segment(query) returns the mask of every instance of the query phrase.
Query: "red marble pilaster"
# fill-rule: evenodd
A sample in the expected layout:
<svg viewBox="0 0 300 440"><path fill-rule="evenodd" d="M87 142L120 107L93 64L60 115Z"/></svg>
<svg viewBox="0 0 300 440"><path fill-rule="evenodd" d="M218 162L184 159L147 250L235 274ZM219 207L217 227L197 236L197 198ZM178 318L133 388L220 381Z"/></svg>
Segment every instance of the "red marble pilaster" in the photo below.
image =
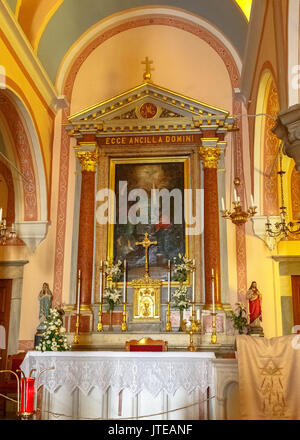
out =
<svg viewBox="0 0 300 440"><path fill-rule="evenodd" d="M220 244L219 221L218 187L217 166L221 151L221 149L218 145L218 139L202 139L202 147L200 147L200 154L203 165L204 175L204 254L205 276L205 309L212 309L212 269L214 270L215 278L215 295L214 297L216 309L222 309L221 298L221 291L220 255Z"/></svg>
<svg viewBox="0 0 300 440"><path fill-rule="evenodd" d="M82 166L82 175L79 224L78 249L77 274L80 269L81 275L81 295L80 302L82 311L90 307L91 302L93 265L94 228L95 214L94 215L95 203L95 175L97 159L97 151L80 151L77 154Z"/></svg>

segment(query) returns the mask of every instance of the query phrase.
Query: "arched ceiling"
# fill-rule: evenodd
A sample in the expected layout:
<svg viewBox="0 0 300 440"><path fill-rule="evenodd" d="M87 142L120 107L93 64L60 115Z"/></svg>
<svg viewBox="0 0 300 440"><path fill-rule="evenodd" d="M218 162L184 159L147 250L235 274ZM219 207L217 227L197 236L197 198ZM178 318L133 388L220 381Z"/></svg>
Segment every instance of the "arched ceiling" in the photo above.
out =
<svg viewBox="0 0 300 440"><path fill-rule="evenodd" d="M157 0L45 0L5 0L15 12L18 20L28 38L53 82L55 82L59 67L66 53L71 47L87 30L100 21L112 15L131 9L145 7L169 7L184 10L201 17L209 22L225 35L225 36L233 45L242 59L245 46L252 0L184 0L165 0L161 3Z"/></svg>

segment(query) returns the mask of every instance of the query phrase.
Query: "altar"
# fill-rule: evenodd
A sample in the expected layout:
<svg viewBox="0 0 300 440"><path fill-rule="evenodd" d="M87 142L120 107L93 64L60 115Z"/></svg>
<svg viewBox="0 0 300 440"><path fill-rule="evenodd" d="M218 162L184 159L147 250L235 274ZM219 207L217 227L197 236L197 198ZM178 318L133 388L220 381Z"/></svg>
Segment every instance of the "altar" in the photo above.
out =
<svg viewBox="0 0 300 440"><path fill-rule="evenodd" d="M212 417L214 401L214 377L212 360L216 359L213 352L184 353L168 352L159 353L149 352L78 352L40 352L32 351L27 353L21 367L27 377L32 369L35 369L36 389L39 389L37 406L40 410L38 418L57 420L88 419L179 420L206 419ZM52 367L52 370L42 371Z"/></svg>

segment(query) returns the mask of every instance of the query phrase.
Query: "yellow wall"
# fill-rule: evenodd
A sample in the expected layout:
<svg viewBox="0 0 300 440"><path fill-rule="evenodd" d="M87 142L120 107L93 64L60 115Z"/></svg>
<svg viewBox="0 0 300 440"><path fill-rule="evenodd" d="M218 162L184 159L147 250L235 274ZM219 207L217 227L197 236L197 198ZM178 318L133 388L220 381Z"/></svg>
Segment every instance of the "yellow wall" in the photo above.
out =
<svg viewBox="0 0 300 440"><path fill-rule="evenodd" d="M43 102L37 91L32 84L32 81L34 84L34 78L29 79L27 74L25 73L16 60L15 55L12 51L11 47L7 46L7 42L5 38L3 39L0 32L0 42L1 64L5 67L7 79L7 86L19 94L20 89L25 96L30 106L28 109L34 122L36 130L38 134L41 146L43 156L48 189L51 181L51 167L52 149L53 121L54 115L47 105L43 103ZM10 79L17 85L16 90L14 90L14 86L11 82ZM27 106L26 102L23 103Z"/></svg>
<svg viewBox="0 0 300 440"><path fill-rule="evenodd" d="M16 56L10 44L0 32L0 43L1 63L5 68L7 77L6 79L7 87L22 100L34 124L40 144L44 161L44 166L47 182L48 201L50 202L50 194L52 163L53 123L54 114L43 100L34 84L36 78L29 78L22 64L22 60L17 60ZM34 254L30 254L27 248L23 247L0 247L0 260L28 260L29 262L24 268L24 275L22 297L21 320L21 324L19 336L19 340L33 340L36 327L38 324L38 317L39 303L37 298L43 282L48 282L52 288L53 276L53 260L55 241L55 236L52 232L55 228L55 221L49 228L48 234L45 240L38 247ZM55 217L55 212L52 208L51 215L49 211L48 214L51 221ZM32 155L34 158L34 152L32 149ZM39 193L39 187L36 192Z"/></svg>

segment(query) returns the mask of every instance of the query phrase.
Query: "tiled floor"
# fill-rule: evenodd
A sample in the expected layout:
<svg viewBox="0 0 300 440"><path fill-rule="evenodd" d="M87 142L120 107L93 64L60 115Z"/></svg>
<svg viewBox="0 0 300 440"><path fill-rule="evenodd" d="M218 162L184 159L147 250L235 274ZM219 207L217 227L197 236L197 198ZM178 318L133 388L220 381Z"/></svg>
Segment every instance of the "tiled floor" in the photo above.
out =
<svg viewBox="0 0 300 440"><path fill-rule="evenodd" d="M6 413L4 416L3 409L3 401L1 396L0 398L1 399L0 406L0 420L18 420L18 418L16 414L17 404L13 402L7 400L6 403ZM14 399L16 399L16 395L11 394L11 395L7 396Z"/></svg>

